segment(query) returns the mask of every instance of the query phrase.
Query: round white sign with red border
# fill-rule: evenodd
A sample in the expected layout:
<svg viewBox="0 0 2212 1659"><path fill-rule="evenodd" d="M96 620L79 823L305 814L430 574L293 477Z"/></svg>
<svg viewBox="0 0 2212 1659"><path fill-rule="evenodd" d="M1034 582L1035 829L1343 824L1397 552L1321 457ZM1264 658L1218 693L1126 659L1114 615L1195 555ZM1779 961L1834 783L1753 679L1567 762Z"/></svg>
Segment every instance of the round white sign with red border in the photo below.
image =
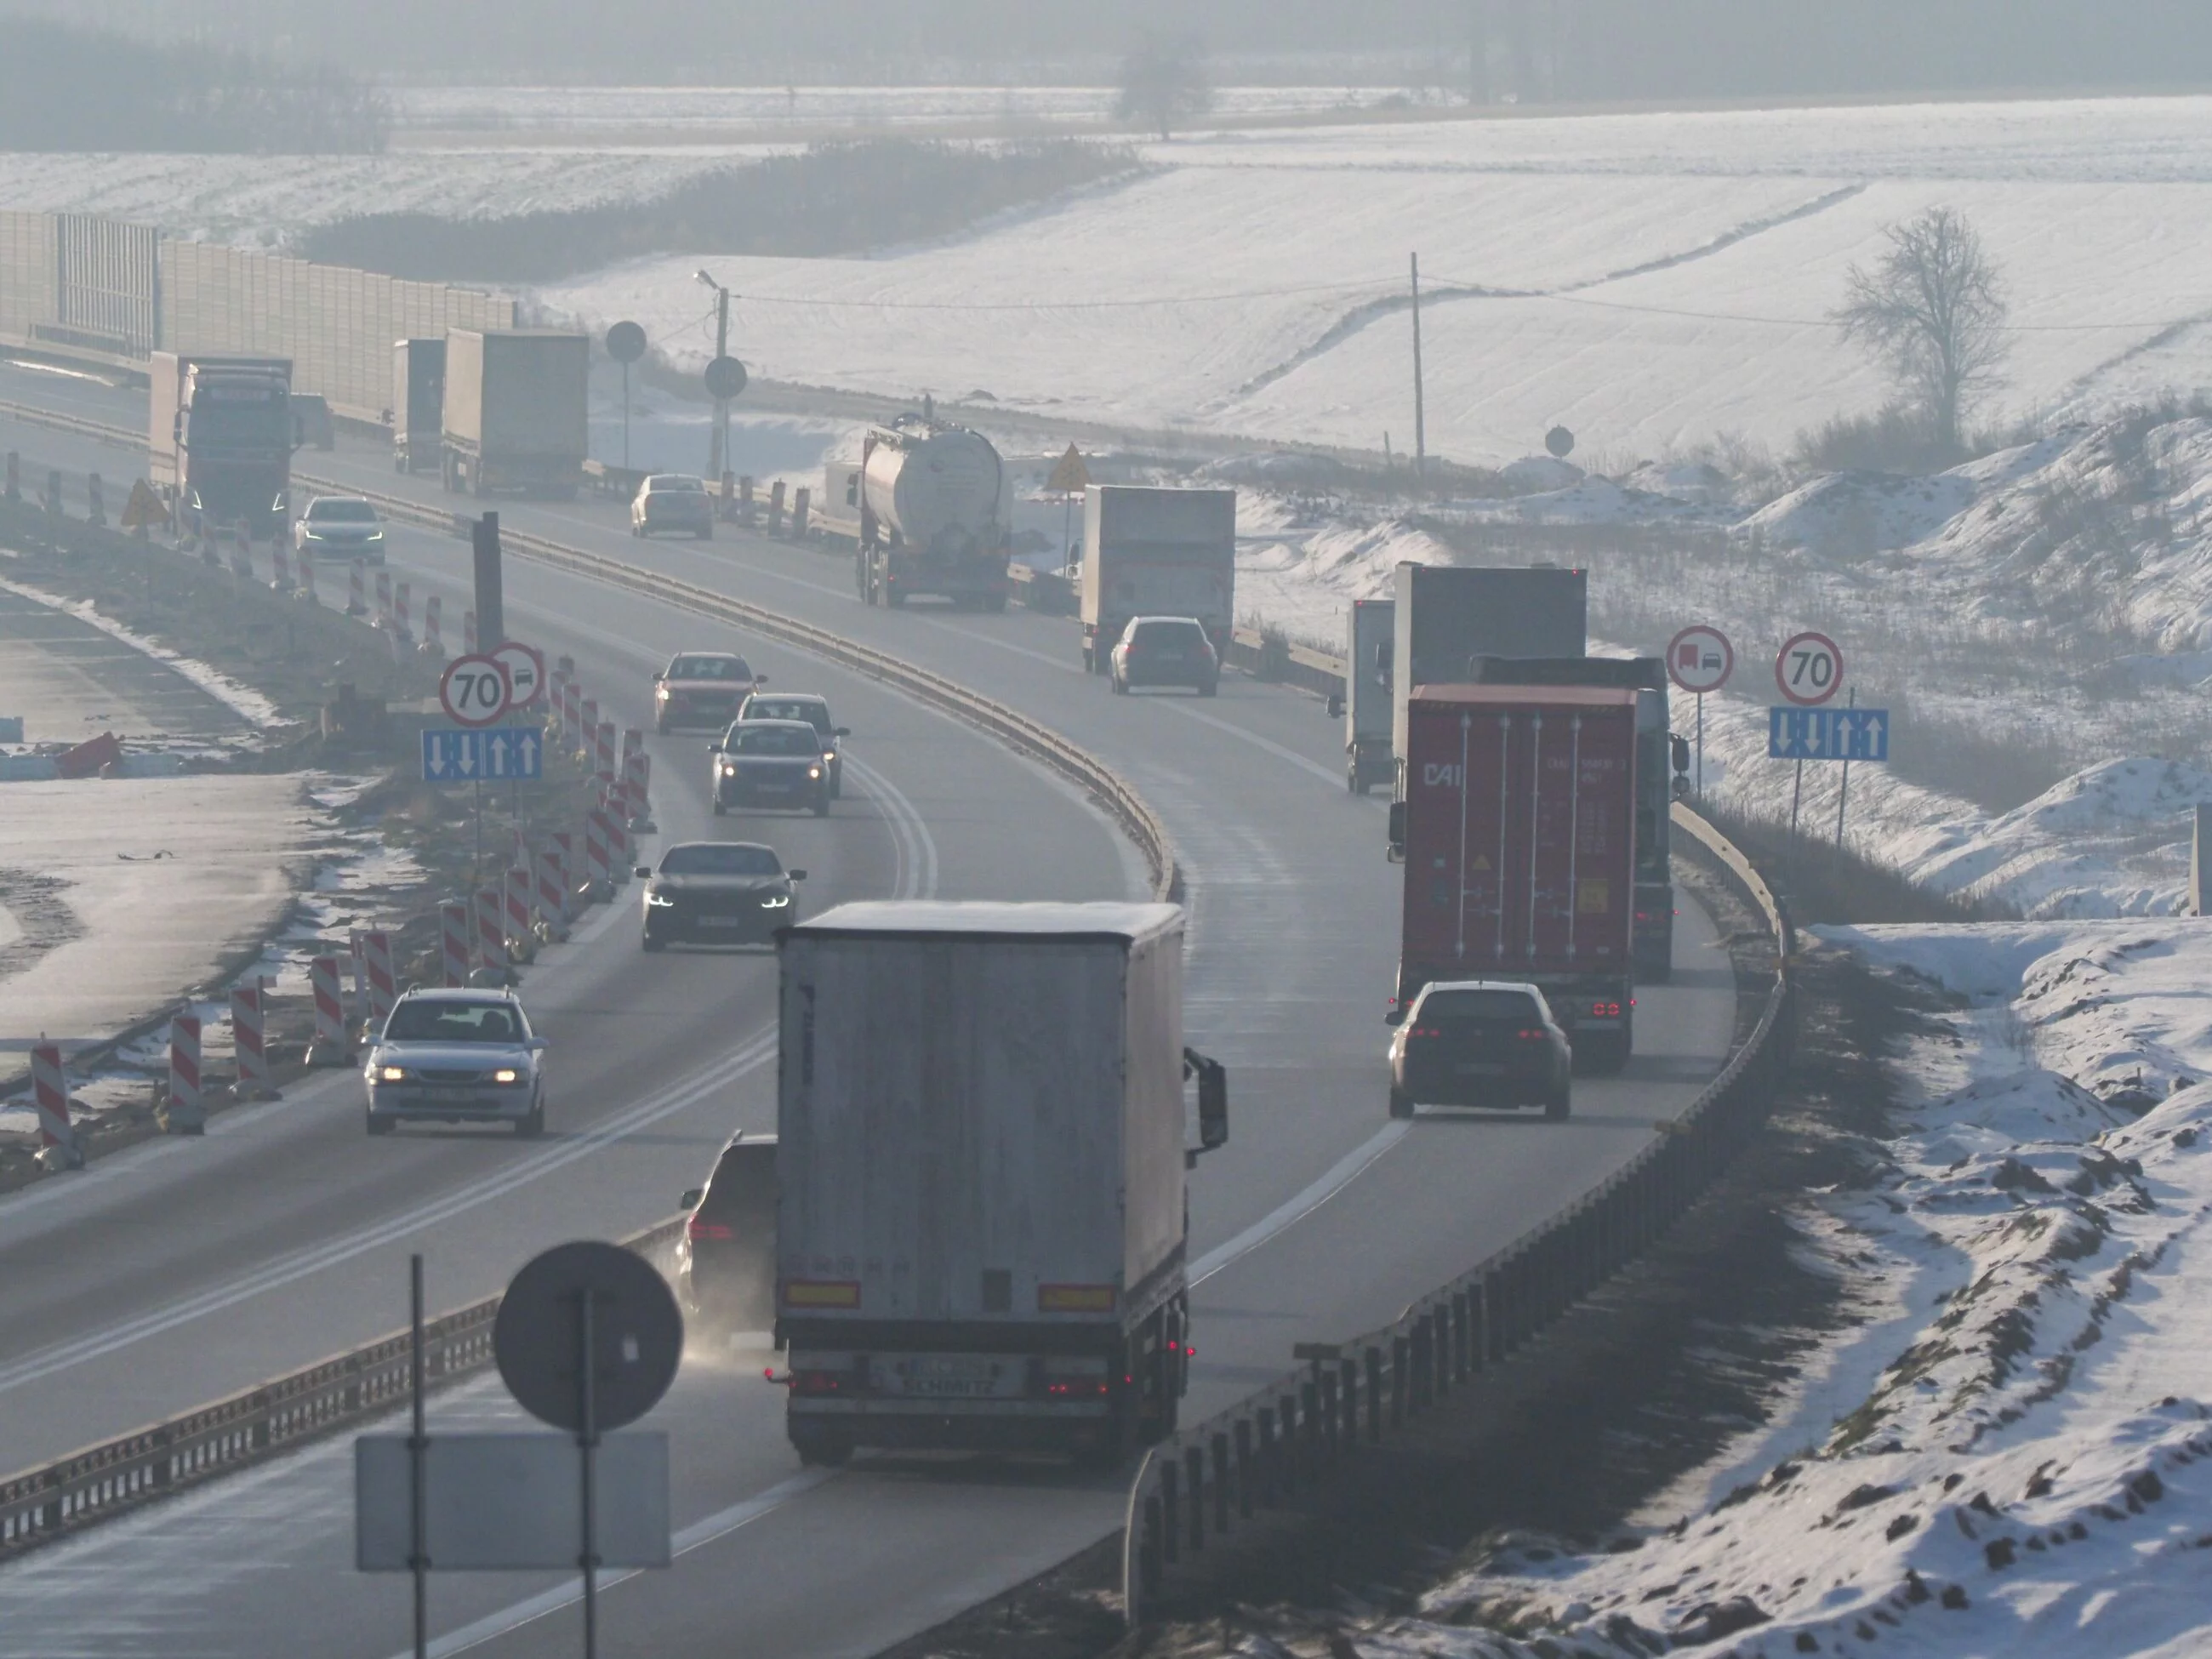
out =
<svg viewBox="0 0 2212 1659"><path fill-rule="evenodd" d="M507 712L512 690L505 665L491 654L474 653L457 657L447 666L440 684L440 702L448 718L464 727L483 727L495 723Z"/></svg>
<svg viewBox="0 0 2212 1659"><path fill-rule="evenodd" d="M1832 700L1843 687L1844 666L1842 652L1833 641L1818 632L1802 632L1785 642L1776 659L1775 676L1781 695L1790 702L1802 706L1816 706Z"/></svg>
<svg viewBox="0 0 2212 1659"><path fill-rule="evenodd" d="M502 643L489 653L506 671L509 690L509 710L528 708L544 701L546 690L546 678L543 653L533 647L511 641Z"/></svg>
<svg viewBox="0 0 2212 1659"><path fill-rule="evenodd" d="M1735 662L1732 644L1717 628L1695 624L1680 630L1668 644L1667 661L1669 677L1678 687L1690 693L1702 694L1718 690L1731 677Z"/></svg>

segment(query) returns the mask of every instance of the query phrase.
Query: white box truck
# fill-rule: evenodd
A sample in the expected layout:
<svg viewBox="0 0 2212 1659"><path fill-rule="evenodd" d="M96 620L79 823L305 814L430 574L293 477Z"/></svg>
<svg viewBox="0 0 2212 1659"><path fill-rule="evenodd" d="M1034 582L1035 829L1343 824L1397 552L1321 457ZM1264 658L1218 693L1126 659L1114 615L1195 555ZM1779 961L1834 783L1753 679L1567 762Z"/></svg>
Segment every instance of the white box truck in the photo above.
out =
<svg viewBox="0 0 2212 1659"><path fill-rule="evenodd" d="M836 1465L860 1446L1057 1450L1108 1465L1172 1431L1188 1364L1185 1175L1190 1158L1226 1140L1226 1086L1220 1066L1184 1048L1182 1026L1182 912L1164 904L864 902L838 907L781 932L776 1340L787 1349L787 1432L803 1462ZM1186 1150L1186 1079L1197 1081L1199 1147Z"/></svg>
<svg viewBox="0 0 2212 1659"><path fill-rule="evenodd" d="M1080 599L1083 660L1090 672L1108 672L1109 654L1132 617L1141 616L1191 617L1204 625L1218 659L1225 659L1233 629L1237 496L1234 489L1197 489L1111 485L1090 487L1085 498Z"/></svg>
<svg viewBox="0 0 2212 1659"><path fill-rule="evenodd" d="M481 496L503 490L566 500L577 494L588 451L588 392L591 342L586 335L542 329L501 331L453 330L447 335L441 417L444 488Z"/></svg>
<svg viewBox="0 0 2212 1659"><path fill-rule="evenodd" d="M1353 600L1348 613L1344 690L1338 710L1344 717L1347 787L1352 793L1364 796L1376 784L1391 785L1396 778L1393 745L1393 658L1395 645L1395 601L1391 599Z"/></svg>

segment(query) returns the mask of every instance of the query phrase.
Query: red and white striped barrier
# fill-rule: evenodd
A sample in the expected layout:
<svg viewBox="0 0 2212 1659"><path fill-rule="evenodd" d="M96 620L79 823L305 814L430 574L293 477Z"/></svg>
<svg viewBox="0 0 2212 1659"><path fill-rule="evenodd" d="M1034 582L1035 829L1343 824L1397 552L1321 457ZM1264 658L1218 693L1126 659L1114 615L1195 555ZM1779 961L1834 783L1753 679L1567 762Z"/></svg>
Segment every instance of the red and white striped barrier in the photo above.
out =
<svg viewBox="0 0 2212 1659"><path fill-rule="evenodd" d="M280 592L290 592L295 587L289 554L283 540L279 538L272 543L272 559L273 573L271 585L272 589Z"/></svg>
<svg viewBox="0 0 2212 1659"><path fill-rule="evenodd" d="M571 753L580 744L582 690L580 682L572 676L564 683L560 707L560 732L562 746Z"/></svg>
<svg viewBox="0 0 2212 1659"><path fill-rule="evenodd" d="M334 956L318 956L311 961L311 980L315 1014L315 1039L306 1054L308 1065L317 1066L344 1066L350 1062L350 1046L347 1038L344 1006L341 993L338 959Z"/></svg>
<svg viewBox="0 0 2212 1659"><path fill-rule="evenodd" d="M504 891L506 937L511 941L523 941L532 938L532 907L535 884L533 872L526 854L521 861L511 866L506 872Z"/></svg>
<svg viewBox="0 0 2212 1659"><path fill-rule="evenodd" d="M640 728L626 728L623 733L622 752L625 776L631 757L644 752L644 734Z"/></svg>
<svg viewBox="0 0 2212 1659"><path fill-rule="evenodd" d="M574 751L588 760L596 740L599 724L598 702L592 697L585 696L580 699L579 708L578 727L573 744Z"/></svg>
<svg viewBox="0 0 2212 1659"><path fill-rule="evenodd" d="M197 1134L204 1133L205 1121L201 1092L201 1020L196 1014L180 1013L172 1018L167 1097L163 1115L165 1132L176 1134Z"/></svg>
<svg viewBox="0 0 2212 1659"><path fill-rule="evenodd" d="M551 835L537 848L535 864L536 886L536 907L540 922L546 929L550 939L558 940L566 937L568 915L567 882L570 836L563 831Z"/></svg>
<svg viewBox="0 0 2212 1659"><path fill-rule="evenodd" d="M625 822L632 830L649 833L652 827L648 799L650 765L650 756L641 750L626 757L624 777L624 803Z"/></svg>
<svg viewBox="0 0 2212 1659"><path fill-rule="evenodd" d="M349 599L345 613L351 617L362 617L368 614L366 565L362 560L356 559L350 564Z"/></svg>
<svg viewBox="0 0 2212 1659"><path fill-rule="evenodd" d="M477 953L479 967L491 975L503 980L508 967L504 927L504 906L501 889L496 885L477 888L473 897Z"/></svg>
<svg viewBox="0 0 2212 1659"><path fill-rule="evenodd" d="M360 935L368 1008L368 1022L373 1034L380 1034L398 998L391 935L383 930L364 930Z"/></svg>
<svg viewBox="0 0 2212 1659"><path fill-rule="evenodd" d="M393 611L393 629L402 640L411 638L411 584L403 580L397 584Z"/></svg>
<svg viewBox="0 0 2212 1659"><path fill-rule="evenodd" d="M557 731L565 735L567 714L567 695L573 678L568 669L557 665L551 671L548 685L549 707Z"/></svg>
<svg viewBox="0 0 2212 1659"><path fill-rule="evenodd" d="M612 784L619 780L617 726L611 721L602 721L597 726L593 770L603 782Z"/></svg>
<svg viewBox="0 0 2212 1659"><path fill-rule="evenodd" d="M67 1079L59 1044L39 1043L31 1051L34 1109L39 1121L42 1146L40 1162L50 1170L83 1168L84 1155L70 1118Z"/></svg>
<svg viewBox="0 0 2212 1659"><path fill-rule="evenodd" d="M316 582L316 561L312 550L302 550L299 557L300 590L309 605L319 605L319 601Z"/></svg>
<svg viewBox="0 0 2212 1659"><path fill-rule="evenodd" d="M260 1100L277 1097L272 1081L265 1043L265 998L263 982L234 986L229 994L230 1016L237 1079L234 1093L240 1100Z"/></svg>
<svg viewBox="0 0 2212 1659"><path fill-rule="evenodd" d="M463 619L464 650L465 653L473 654L478 651L478 629L477 615L473 609L465 611Z"/></svg>
<svg viewBox="0 0 2212 1659"><path fill-rule="evenodd" d="M441 957L442 984L450 988L467 984L471 952L472 930L470 905L465 902L450 902L441 904Z"/></svg>
<svg viewBox="0 0 2212 1659"><path fill-rule="evenodd" d="M601 806L594 806L587 812L586 838L586 875L596 893L613 885L613 861L617 826L613 817Z"/></svg>
<svg viewBox="0 0 2212 1659"><path fill-rule="evenodd" d="M392 600L392 577L387 571L379 570L374 577L375 611L374 625L380 629L388 629L391 625Z"/></svg>
<svg viewBox="0 0 2212 1659"><path fill-rule="evenodd" d="M441 618L441 595L433 594L426 599L424 609L422 652L434 659L443 660L447 654L442 641Z"/></svg>

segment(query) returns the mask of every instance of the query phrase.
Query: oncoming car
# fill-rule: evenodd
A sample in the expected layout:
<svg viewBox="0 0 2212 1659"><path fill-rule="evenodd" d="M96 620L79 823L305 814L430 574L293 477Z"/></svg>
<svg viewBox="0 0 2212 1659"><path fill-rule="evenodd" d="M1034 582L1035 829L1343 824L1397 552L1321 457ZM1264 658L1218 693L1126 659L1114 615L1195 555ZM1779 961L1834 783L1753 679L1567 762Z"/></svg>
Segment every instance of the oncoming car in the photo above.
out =
<svg viewBox="0 0 2212 1659"><path fill-rule="evenodd" d="M702 479L686 475L648 475L634 499L631 510L632 534L641 538L671 531L689 533L700 540L712 540L714 534L714 504Z"/></svg>
<svg viewBox="0 0 2212 1659"><path fill-rule="evenodd" d="M672 943L728 944L763 942L798 916L794 884L807 878L805 869L785 870L775 849L757 843L702 842L680 844L666 849L658 867L637 866L635 873L647 883L642 897L642 949L656 952Z"/></svg>
<svg viewBox="0 0 2212 1659"><path fill-rule="evenodd" d="M833 799L841 797L842 763L839 740L849 734L849 728L834 725L825 697L813 694L754 693L741 704L735 717L739 723L757 720L804 721L814 726L819 738L823 761L828 770L829 794Z"/></svg>
<svg viewBox="0 0 2212 1659"><path fill-rule="evenodd" d="M1433 981L1422 990L1395 1032L1390 1047L1390 1112L1394 1117L1412 1117L1418 1104L1486 1108L1543 1107L1547 1119L1565 1119L1570 1115L1571 1051L1538 987L1517 981Z"/></svg>
<svg viewBox="0 0 2212 1659"><path fill-rule="evenodd" d="M817 732L810 723L788 720L749 720L732 723L722 740L711 744L710 789L714 813L723 816L732 807L750 805L812 811L817 817L827 817L830 802L830 784Z"/></svg>
<svg viewBox="0 0 2212 1659"><path fill-rule="evenodd" d="M545 1105L542 1060L546 1042L533 1034L519 1000L506 991L448 988L410 991L400 996L364 1059L367 1133L381 1136L404 1121L507 1123L524 1137L543 1133Z"/></svg>
<svg viewBox="0 0 2212 1659"><path fill-rule="evenodd" d="M303 516L294 522L293 532L295 550L321 556L348 559L360 558L378 565L385 562L383 526L374 507L365 499L321 495L311 501Z"/></svg>
<svg viewBox="0 0 2212 1659"><path fill-rule="evenodd" d="M721 727L735 718L741 701L766 682L764 676L757 676L743 656L725 652L685 652L676 654L664 671L655 677L655 730L665 734L678 726Z"/></svg>

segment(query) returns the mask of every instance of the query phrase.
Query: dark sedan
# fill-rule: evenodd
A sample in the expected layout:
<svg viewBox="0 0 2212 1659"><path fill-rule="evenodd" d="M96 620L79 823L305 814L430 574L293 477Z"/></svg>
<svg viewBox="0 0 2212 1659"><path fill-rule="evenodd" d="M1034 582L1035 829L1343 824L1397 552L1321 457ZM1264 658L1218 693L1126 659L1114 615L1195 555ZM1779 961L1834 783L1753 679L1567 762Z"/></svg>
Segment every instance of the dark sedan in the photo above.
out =
<svg viewBox="0 0 2212 1659"><path fill-rule="evenodd" d="M1570 1115L1571 1051L1539 988L1527 983L1472 981L1431 983L1420 994L1394 1036L1389 1052L1391 1115L1411 1118L1418 1104L1505 1109L1540 1105L1550 1120Z"/></svg>
<svg viewBox="0 0 2212 1659"><path fill-rule="evenodd" d="M734 944L766 942L775 929L797 920L795 884L807 878L805 869L785 871L775 851L763 845L738 842L691 842L668 848L658 868L639 866L635 873L647 882L642 898L642 948L647 951L659 951L672 943Z"/></svg>
<svg viewBox="0 0 2212 1659"><path fill-rule="evenodd" d="M733 807L749 805L812 811L817 817L829 815L831 788L817 731L811 723L792 720L748 720L732 724L723 739L708 746L713 754L710 778L713 811L722 816Z"/></svg>
<svg viewBox="0 0 2212 1659"><path fill-rule="evenodd" d="M690 1212L684 1237L676 1245L674 1267L677 1292L689 1312L706 1324L733 1337L754 1332L764 1345L775 1317L776 1136L741 1132L721 1152L707 1186L684 1194L681 1206Z"/></svg>

